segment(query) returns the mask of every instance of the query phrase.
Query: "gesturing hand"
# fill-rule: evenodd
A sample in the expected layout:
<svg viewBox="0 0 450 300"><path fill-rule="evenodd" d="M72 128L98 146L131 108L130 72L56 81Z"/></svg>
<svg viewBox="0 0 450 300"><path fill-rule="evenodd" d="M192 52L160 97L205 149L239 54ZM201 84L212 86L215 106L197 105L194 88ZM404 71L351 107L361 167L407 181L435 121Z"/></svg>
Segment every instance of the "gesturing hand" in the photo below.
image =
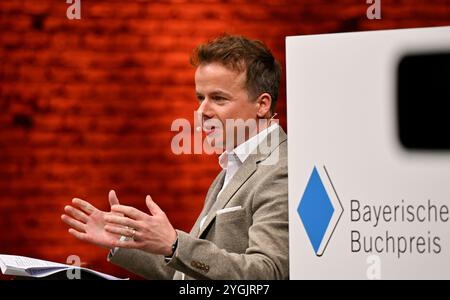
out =
<svg viewBox="0 0 450 300"><path fill-rule="evenodd" d="M115 215L111 214L105 215L106 226L104 227L107 232L114 235L121 235L129 237L127 240L115 240L114 246L124 248L130 248L139 249L153 254L172 255L172 244L176 241L177 235L166 215L152 199L150 196L146 196L146 204L151 214L151 216L132 207L120 205L113 205L111 210ZM122 214L123 216L117 215Z"/></svg>
<svg viewBox="0 0 450 300"><path fill-rule="evenodd" d="M106 219L105 221L106 216L113 213L101 211L88 202L77 198L72 200L73 206L65 206L64 210L66 214L61 215L61 220L70 226L69 233L73 235L77 238L105 248L112 249L116 243L120 236L111 232L105 231ZM112 189L109 193L109 202L111 207L120 203L114 191Z"/></svg>

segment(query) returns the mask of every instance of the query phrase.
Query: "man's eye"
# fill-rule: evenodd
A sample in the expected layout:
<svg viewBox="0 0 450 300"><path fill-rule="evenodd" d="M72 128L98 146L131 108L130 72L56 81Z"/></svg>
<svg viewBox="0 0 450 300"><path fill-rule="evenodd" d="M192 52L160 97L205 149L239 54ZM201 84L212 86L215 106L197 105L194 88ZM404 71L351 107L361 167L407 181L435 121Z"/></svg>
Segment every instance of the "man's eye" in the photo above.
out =
<svg viewBox="0 0 450 300"><path fill-rule="evenodd" d="M201 102L205 99L204 98L203 96L197 96L198 101Z"/></svg>
<svg viewBox="0 0 450 300"><path fill-rule="evenodd" d="M214 100L219 101L223 101L227 99L225 98L220 96L216 96L215 98L214 96Z"/></svg>

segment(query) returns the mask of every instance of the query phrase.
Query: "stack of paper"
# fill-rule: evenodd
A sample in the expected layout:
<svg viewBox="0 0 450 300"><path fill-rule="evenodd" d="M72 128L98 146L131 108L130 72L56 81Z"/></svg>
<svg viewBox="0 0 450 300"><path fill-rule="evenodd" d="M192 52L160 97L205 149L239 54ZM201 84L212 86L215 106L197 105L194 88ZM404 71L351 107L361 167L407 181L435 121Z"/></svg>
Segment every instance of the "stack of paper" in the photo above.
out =
<svg viewBox="0 0 450 300"><path fill-rule="evenodd" d="M0 255L0 267L3 274L8 275L31 277L42 278L62 271L73 270L79 269L98 276L105 279L110 280L122 280L122 279L86 268L74 266L37 259L22 256L6 255Z"/></svg>

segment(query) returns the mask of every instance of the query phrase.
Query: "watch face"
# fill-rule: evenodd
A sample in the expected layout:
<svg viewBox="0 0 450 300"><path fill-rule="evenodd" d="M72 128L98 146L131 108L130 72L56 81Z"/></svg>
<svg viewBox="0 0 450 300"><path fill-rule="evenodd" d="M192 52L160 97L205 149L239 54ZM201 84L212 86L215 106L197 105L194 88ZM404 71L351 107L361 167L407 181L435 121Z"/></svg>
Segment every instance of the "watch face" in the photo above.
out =
<svg viewBox="0 0 450 300"><path fill-rule="evenodd" d="M397 81L397 106L398 128L399 138L401 143L405 148L412 149L437 150L450 150L450 140L448 137L450 98L450 48L448 52L432 53L423 53L407 55L402 58L398 64Z"/></svg>

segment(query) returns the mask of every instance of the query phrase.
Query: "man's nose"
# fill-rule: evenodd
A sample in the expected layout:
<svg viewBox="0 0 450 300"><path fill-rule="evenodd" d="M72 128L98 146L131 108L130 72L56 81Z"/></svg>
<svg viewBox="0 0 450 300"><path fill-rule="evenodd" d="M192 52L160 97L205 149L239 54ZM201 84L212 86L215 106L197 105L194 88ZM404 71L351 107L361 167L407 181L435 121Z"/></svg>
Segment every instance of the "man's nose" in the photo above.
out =
<svg viewBox="0 0 450 300"><path fill-rule="evenodd" d="M200 104L197 111L200 116L203 117L209 118L212 116L209 101L208 99L204 99Z"/></svg>

